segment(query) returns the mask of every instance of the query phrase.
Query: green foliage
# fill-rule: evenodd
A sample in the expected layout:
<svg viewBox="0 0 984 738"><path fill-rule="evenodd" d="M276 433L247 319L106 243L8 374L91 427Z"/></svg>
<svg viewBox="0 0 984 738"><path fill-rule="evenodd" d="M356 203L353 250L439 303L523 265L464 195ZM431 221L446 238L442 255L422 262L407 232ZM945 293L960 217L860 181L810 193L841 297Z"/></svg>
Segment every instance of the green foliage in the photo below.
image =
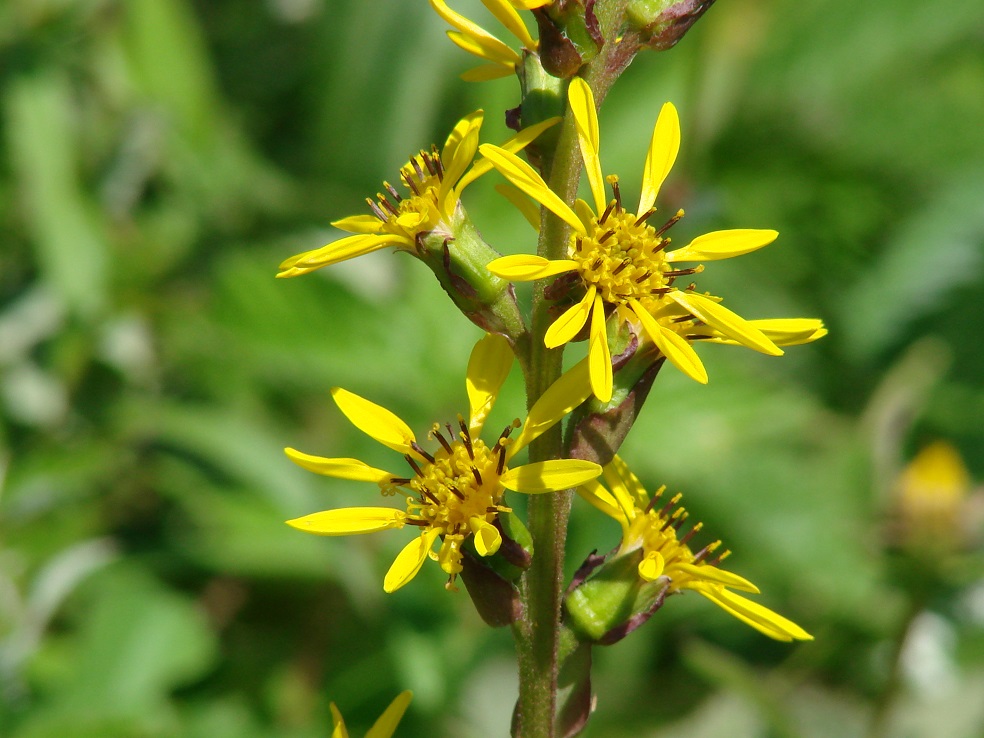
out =
<svg viewBox="0 0 984 738"><path fill-rule="evenodd" d="M381 576L403 542L398 535L325 540L299 535L281 522L334 504L368 504L364 487L321 480L293 467L282 454L284 444L386 464L386 458L335 411L327 389L344 385L395 411L421 430L464 409L464 367L477 329L452 309L430 273L389 251L291 281L273 279L279 260L337 237L329 221L364 211L363 199L482 100L488 142L506 137L502 111L518 104L515 79L468 87L453 77L470 65L423 1L15 0L0 5L0 700L0 733L11 738L106 737L312 738L329 734L328 700L337 702L356 736L402 688L418 695L397 735L489 736L507 732L515 674L488 653L509 653L508 636L484 628L462 594L446 594L438 573L425 569L414 586L384 598ZM690 511L736 552L728 567L760 585L764 602L816 634L816 642L793 649L773 644L695 596L673 597L633 639L596 655L595 685L602 705L586 736L861 736L887 681L891 643L905 619L908 592L885 558L884 512L892 476L923 441L945 437L959 446L976 480L984 479L984 349L978 320L983 313L984 64L981 3L888 2L735 0L716 4L673 51L641 55L612 91L601 114L605 164L636 193L642 153L661 102L671 98L681 111L684 150L660 197L662 209L686 208L678 240L719 227L777 228L782 236L768 249L709 271L702 282L746 318L791 314L824 318L831 335L774 360L733 348L699 347L712 380L703 388L664 370L623 452L648 485L684 490ZM954 582L934 588L913 628L936 678L905 671L892 734L977 736L984 724L979 698L984 672L980 558L959 561ZM492 177L470 189L469 212L503 254L527 251L533 234L492 191ZM570 567L602 541L615 542L614 523L575 503ZM521 398L510 384L496 412L522 416ZM454 3L467 16L477 2Z"/></svg>

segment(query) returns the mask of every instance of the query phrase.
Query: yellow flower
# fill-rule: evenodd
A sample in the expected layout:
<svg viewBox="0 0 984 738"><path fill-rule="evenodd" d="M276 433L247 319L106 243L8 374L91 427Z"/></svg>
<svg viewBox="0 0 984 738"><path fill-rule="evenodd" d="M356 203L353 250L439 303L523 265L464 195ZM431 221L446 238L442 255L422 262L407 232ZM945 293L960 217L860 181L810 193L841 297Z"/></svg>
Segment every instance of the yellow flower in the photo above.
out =
<svg viewBox="0 0 984 738"><path fill-rule="evenodd" d="M488 62L460 75L467 81L484 81L508 76L514 73L522 63L522 55L470 20L450 9L444 0L430 0L430 4L438 15L457 30L447 32L449 37L458 47ZM518 39L522 48L531 52L537 52L538 44L531 36L517 9L533 9L549 4L550 0L481 0L486 7L512 35Z"/></svg>
<svg viewBox="0 0 984 738"><path fill-rule="evenodd" d="M322 247L292 256L280 264L279 278L294 277L389 246L413 252L419 247L418 236L441 228L452 235L451 223L463 190L480 176L492 168L484 159L473 163L484 113L480 110L467 115L455 126L439 154L435 146L429 151L422 150L400 170L400 181L407 194L403 196L391 183L383 182L384 193L377 193L377 199L366 198L373 215L357 215L334 221L331 225L353 234ZM543 131L556 123L556 118L528 127L509 139L502 147L509 152L519 151L529 144Z"/></svg>
<svg viewBox="0 0 984 738"><path fill-rule="evenodd" d="M406 499L406 511L385 507L358 507L331 509L286 522L301 531L330 536L360 534L410 525L420 528L420 536L403 548L384 578L384 590L391 593L412 580L427 557L437 560L449 577L449 590L461 569L462 544L473 535L475 549L482 557L494 555L502 542L496 523L497 513L510 510L502 504L506 489L529 494L546 493L574 487L601 474L601 467L592 462L567 459L550 460L509 468L509 463L519 451L590 396L585 362L563 375L530 409L525 425L513 420L490 447L479 436L514 360L511 348L505 338L489 333L474 347L468 364L466 384L470 407L469 420L458 415L458 427L434 425L428 436L440 445L432 454L418 444L411 429L393 413L339 387L331 391L337 406L359 430L403 455L412 473L408 476L391 473L350 458L322 458L286 448L287 457L303 468L323 475L378 484L384 496L402 494ZM522 424L524 428L515 440L508 436ZM431 551L437 538L441 539L438 553Z"/></svg>
<svg viewBox="0 0 984 738"><path fill-rule="evenodd" d="M800 341L806 336L818 337L824 330L819 320L793 324L760 325L747 321L721 305L718 298L694 292L692 285L682 289L675 284L677 278L701 272L703 265L679 269L679 263L717 260L745 254L771 243L778 235L775 230L721 230L700 236L684 247L668 252L669 239L663 234L684 215L680 210L658 230L646 222L654 214L657 195L677 156L680 142L679 116L671 103L664 104L657 121L645 163L641 197L636 214L623 209L616 176L608 177L615 199L607 201L599 154L599 130L592 91L582 79L574 78L569 86L569 100L595 208L578 199L573 209L557 196L534 169L511 153L493 145L480 145L480 150L510 182L566 222L573 230L565 259L550 260L537 256L521 255L501 257L488 264L489 271L508 280L528 281L569 273L578 277L585 293L581 299L558 318L545 333L545 345L556 348L570 341L589 323L590 378L595 395L607 403L612 395L612 367L605 322L612 314L639 327L669 361L697 381L705 384L708 376L690 341L700 337L737 343L770 355L783 354L765 328L781 335L791 331Z"/></svg>
<svg viewBox="0 0 984 738"><path fill-rule="evenodd" d="M731 552L717 553L722 541L715 541L694 554L688 546L689 540L703 529L701 523L692 526L682 537L677 537L688 516L686 510L677 504L683 495L677 494L664 504L659 504L666 486L660 487L651 498L638 479L617 455L604 470L604 478L608 485L608 490L595 480L587 482L578 489L579 494L591 504L620 523L624 534L616 556L621 557L635 553L641 557L637 568L639 577L648 582L656 582L664 587L667 595L689 590L696 591L735 617L770 637L781 641L812 640L812 636L794 623L763 606L735 593L731 589L758 594L760 590L749 581L718 566Z"/></svg>
<svg viewBox="0 0 984 738"><path fill-rule="evenodd" d="M391 738L413 696L411 691L404 691L397 696L373 725L366 734L365 738ZM345 726L344 721L336 705L332 702L330 706L334 727L331 738L349 738L349 734Z"/></svg>

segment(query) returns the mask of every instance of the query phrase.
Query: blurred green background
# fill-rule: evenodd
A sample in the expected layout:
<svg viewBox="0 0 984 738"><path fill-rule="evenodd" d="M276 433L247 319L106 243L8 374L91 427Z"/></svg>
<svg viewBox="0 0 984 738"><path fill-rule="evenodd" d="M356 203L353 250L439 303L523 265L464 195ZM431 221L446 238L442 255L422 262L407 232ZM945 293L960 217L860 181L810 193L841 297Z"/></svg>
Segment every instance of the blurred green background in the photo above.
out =
<svg viewBox="0 0 984 738"><path fill-rule="evenodd" d="M338 237L328 221L357 212L417 149L442 140L458 117L484 107L483 141L505 139L502 111L516 105L514 80L467 86L456 77L474 61L444 39L444 25L422 0L3 0L0 17L0 735L11 738L313 738L330 734L329 700L337 702L357 736L402 688L417 695L397 736L505 736L516 687L509 634L483 627L464 593L445 594L439 568L427 565L412 586L386 597L380 583L405 534L327 540L294 532L282 520L337 505L375 503L371 486L319 478L289 464L282 446L389 466L394 456L352 429L328 398L338 384L392 409L421 430L464 409L463 367L479 332L453 309L426 268L389 251L286 282L272 278L281 259ZM984 5L975 0L934 4L920 0L721 0L672 52L641 55L610 94L601 117L603 165L635 193L654 116L667 98L681 110L684 149L659 200L664 211L687 208L678 241L721 227L776 227L780 240L752 256L712 265L699 281L745 317L823 317L831 336L774 360L738 348L700 347L712 381L704 388L666 370L622 453L651 487L666 482L734 553L729 567L761 586L760 601L801 623L817 640L797 647L771 642L696 596L675 598L629 641L596 653L597 711L587 736L901 736L974 738L984 733L984 577L971 529L981 509L968 502L949 532L905 557L886 549L893 478L923 444L942 437L959 447L974 479L984 480L984 280ZM490 242L505 254L533 248L529 226L492 191L492 175L467 192L468 209ZM576 504L569 564L617 543L617 525ZM516 373L498 411L504 422L523 411ZM453 5L495 32L501 30L475 0Z"/></svg>

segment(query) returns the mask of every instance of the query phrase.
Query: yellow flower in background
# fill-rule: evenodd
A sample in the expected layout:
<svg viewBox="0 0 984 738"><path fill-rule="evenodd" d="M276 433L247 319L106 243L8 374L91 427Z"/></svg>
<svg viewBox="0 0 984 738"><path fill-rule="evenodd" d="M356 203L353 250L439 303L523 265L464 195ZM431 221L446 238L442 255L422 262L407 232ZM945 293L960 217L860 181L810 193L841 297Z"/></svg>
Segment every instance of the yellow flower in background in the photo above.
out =
<svg viewBox="0 0 984 738"><path fill-rule="evenodd" d="M508 76L515 73L522 62L521 54L473 22L451 9L444 0L430 0L430 4L438 15L457 30L447 32L448 37L460 48L488 62L465 72L460 76L467 81L484 81ZM482 0L483 4L510 33L519 40L521 48L533 52L537 52L538 44L531 36L517 9L532 9L549 4L550 0Z"/></svg>
<svg viewBox="0 0 984 738"><path fill-rule="evenodd" d="M409 691L404 691L397 696L373 725L366 734L364 738L391 738L412 699L413 693ZM333 701L330 706L334 727L331 738L349 738L349 734L344 723L342 716Z"/></svg>
<svg viewBox="0 0 984 738"><path fill-rule="evenodd" d="M974 530L981 522L979 500L973 495L970 475L957 449L945 441L937 441L923 448L902 472L895 485L894 511L898 528L896 534L900 542L920 551L929 548L953 551L965 547L974 537Z"/></svg>
<svg viewBox="0 0 984 738"><path fill-rule="evenodd" d="M681 536L680 532L689 515L678 503L683 495L677 494L663 504L661 498L666 486L661 487L650 497L638 479L617 455L603 471L607 489L596 480L589 481L578 489L578 493L591 504L620 523L623 534L616 556L620 557L639 552L638 576L643 580L663 584L668 595L690 590L699 593L735 617L768 636L781 641L812 640L812 636L794 623L763 606L731 591L732 589L757 594L759 589L746 579L718 567L731 551L718 552L722 541L716 541L693 553L687 544L702 528L702 523L697 523Z"/></svg>
<svg viewBox="0 0 984 738"><path fill-rule="evenodd" d="M372 214L347 217L331 223L336 227L353 234L322 247L292 256L280 264L279 278L299 276L323 267L363 255L389 246L413 252L418 246L418 236L443 227L451 235L451 223L463 190L480 176L492 168L485 160L474 161L484 114L479 110L463 118L453 129L439 154L435 146L429 151L422 150L401 169L400 178L405 194L389 183L383 182L385 192L377 193L377 199L366 198ZM556 118L526 128L508 140L502 148L514 153L528 145L543 131L558 122Z"/></svg>
<svg viewBox="0 0 984 738"><path fill-rule="evenodd" d="M590 374L594 394L606 403L612 395L612 368L605 323L611 315L640 326L667 359L690 377L705 384L708 374L686 336L681 334L680 322L706 326L705 335L694 338L721 338L773 356L783 353L763 329L721 306L719 298L696 293L691 285L680 289L675 280L701 272L704 266L680 268L679 264L723 259L750 253L772 242L779 235L773 230L735 229L704 234L678 250L667 251L671 239L663 235L684 215L681 209L658 230L646 222L654 214L657 195L676 158L681 141L677 112L671 103L664 104L657 121L645 163L641 196L636 214L623 209L617 177L608 177L615 199L607 200L599 154L599 128L592 91L582 79L574 78L569 86L569 99L595 209L580 199L573 209L561 200L529 165L505 149L485 144L479 150L511 183L566 222L573 230L566 259L548 260L539 256L521 255L500 257L489 264L489 271L507 280L528 281L569 273L578 276L585 295L554 322L545 334L545 345L555 348L573 340L588 322ZM818 337L823 328L819 321L810 321L809 334ZM799 335L808 329L804 326L793 330Z"/></svg>
<svg viewBox="0 0 984 738"><path fill-rule="evenodd" d="M495 554L501 543L501 534L495 524L498 513L510 510L502 504L506 489L528 494L547 493L574 487L601 474L601 467L592 462L567 459L548 460L510 468L509 464L518 452L591 395L584 361L557 380L532 407L524 424L516 420L506 428L490 447L479 436L514 361L512 351L505 338L489 333L474 347L468 364L466 384L470 408L468 423L459 414L458 427L434 425L428 436L439 444L432 454L419 445L411 429L393 413L341 388L333 388L332 395L341 412L360 430L382 444L404 455L411 476L387 472L351 458L322 458L286 448L287 456L301 467L323 475L378 484L384 496L400 494L406 498L406 511L383 506L338 508L287 521L289 525L303 531L332 536L360 534L410 525L420 528L420 536L403 548L384 578L384 590L390 593L410 582L428 557L437 560L449 577L449 590L461 569L462 545L472 535L476 551L483 557ZM508 436L522 425L522 430L515 440ZM431 549L439 538L441 542L437 554Z"/></svg>

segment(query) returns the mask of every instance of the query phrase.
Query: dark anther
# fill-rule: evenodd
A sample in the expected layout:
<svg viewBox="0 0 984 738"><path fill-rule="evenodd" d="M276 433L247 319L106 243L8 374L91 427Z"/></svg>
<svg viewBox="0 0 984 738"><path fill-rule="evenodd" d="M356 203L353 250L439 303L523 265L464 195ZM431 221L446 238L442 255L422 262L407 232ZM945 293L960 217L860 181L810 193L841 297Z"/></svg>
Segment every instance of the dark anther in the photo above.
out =
<svg viewBox="0 0 984 738"><path fill-rule="evenodd" d="M715 557L712 561L708 562L708 566L718 566L723 559L731 552L726 550Z"/></svg>
<svg viewBox="0 0 984 738"><path fill-rule="evenodd" d="M452 448L447 440L440 431L438 426L435 425L431 433L431 437L437 440L448 454L452 454Z"/></svg>
<svg viewBox="0 0 984 738"><path fill-rule="evenodd" d="M699 563L707 556L710 551L710 546L713 544L709 544L704 547L694 555L693 561L694 565Z"/></svg>
<svg viewBox="0 0 984 738"><path fill-rule="evenodd" d="M377 193L378 200L381 207L388 211L393 215L399 215L399 210L391 203L385 197L382 193Z"/></svg>
<svg viewBox="0 0 984 738"><path fill-rule="evenodd" d="M478 484L482 486L483 482L482 478L477 468L472 467L472 472L475 479Z"/></svg>
<svg viewBox="0 0 984 738"><path fill-rule="evenodd" d="M375 201L369 198L366 198L366 202L368 203L370 209L377 218L383 221L387 220L389 216L385 213Z"/></svg>
<svg viewBox="0 0 984 738"><path fill-rule="evenodd" d="M420 195L420 191L413 177L409 176L406 172L401 173L401 177L404 183L413 193L413 194L418 196Z"/></svg>
<svg viewBox="0 0 984 738"><path fill-rule="evenodd" d="M418 520L410 518L406 518L404 522L411 525L422 527L428 527L431 525L430 522L423 520Z"/></svg>
<svg viewBox="0 0 984 738"><path fill-rule="evenodd" d="M427 489L425 487L422 491L423 494L436 505L441 506L442 504L440 500L431 492Z"/></svg>
<svg viewBox="0 0 984 738"><path fill-rule="evenodd" d="M618 210L621 211L622 209L622 205L621 201L620 190L617 180L611 182L611 184Z"/></svg>
<svg viewBox="0 0 984 738"><path fill-rule="evenodd" d="M592 263L591 268L592 270L596 270L600 268L600 267L603 263L603 258L599 257Z"/></svg>
<svg viewBox="0 0 984 738"><path fill-rule="evenodd" d="M486 512L488 513L492 513L494 514L499 512L498 508L493 506L490 506L486 508Z"/></svg>
<svg viewBox="0 0 984 738"><path fill-rule="evenodd" d="M454 485L448 484L448 488L456 497L462 501L466 500L464 494L459 491Z"/></svg>
<svg viewBox="0 0 984 738"><path fill-rule="evenodd" d="M684 212L680 211L672 217L662 226L655 232L655 236L659 237L668 230L683 217L683 213Z"/></svg>
<svg viewBox="0 0 984 738"><path fill-rule="evenodd" d="M581 237L577 236L575 240L575 250L576 252L580 252L582 247L583 242Z"/></svg>
<svg viewBox="0 0 984 738"><path fill-rule="evenodd" d="M630 265L631 262L627 260L621 262L619 266L615 268L612 272L612 277L618 274Z"/></svg>
<svg viewBox="0 0 984 738"><path fill-rule="evenodd" d="M604 242L616 234L614 230L607 230L602 236L598 238L598 243L600 244Z"/></svg>
<svg viewBox="0 0 984 738"><path fill-rule="evenodd" d="M698 524L693 527L680 539L679 543L682 545L686 545L691 539L700 529L700 525Z"/></svg>
<svg viewBox="0 0 984 738"><path fill-rule="evenodd" d="M645 222L656 212L656 208L653 207L638 217L634 224L634 225L638 226Z"/></svg>
<svg viewBox="0 0 984 738"><path fill-rule="evenodd" d="M411 441L410 445L413 450L432 464L435 463L434 457L414 441Z"/></svg>
<svg viewBox="0 0 984 738"><path fill-rule="evenodd" d="M421 156L411 158L410 162L418 177L421 180L425 178L424 170L422 168L419 160L422 159L426 162L427 156L421 151Z"/></svg>
<svg viewBox="0 0 984 738"><path fill-rule="evenodd" d="M614 201L611 201L608 206L597 223L602 224L607 220L616 205Z"/></svg>
<svg viewBox="0 0 984 738"><path fill-rule="evenodd" d="M432 157L433 163L437 171L435 175L442 179L444 175L444 169L443 164L436 146L432 146Z"/></svg>
<svg viewBox="0 0 984 738"><path fill-rule="evenodd" d="M647 280L652 276L652 271L646 270L643 274L633 280L635 283L640 284Z"/></svg>
<svg viewBox="0 0 984 738"><path fill-rule="evenodd" d="M384 187L391 196L398 202L402 201L402 196L398 192L389 182L385 181L383 183Z"/></svg>
<svg viewBox="0 0 984 738"><path fill-rule="evenodd" d="M411 478L403 478L393 477L390 481L391 484L398 486L403 486L408 484L412 481Z"/></svg>
<svg viewBox="0 0 984 738"><path fill-rule="evenodd" d="M408 463L414 471L417 476L423 477L423 474L416 462L410 454L405 454L404 457Z"/></svg>
<svg viewBox="0 0 984 738"><path fill-rule="evenodd" d="M497 464L496 471L497 476L501 476L503 472L505 460L505 450L502 446L497 444L499 451L499 455L497 460Z"/></svg>
<svg viewBox="0 0 984 738"><path fill-rule="evenodd" d="M461 431L461 440L465 446L470 459L474 461L475 457L469 432L468 427L465 423L463 418L459 415L458 420Z"/></svg>
<svg viewBox="0 0 984 738"><path fill-rule="evenodd" d="M450 439L455 439L455 433L450 423L445 423L445 428L447 429L449 436Z"/></svg>
<svg viewBox="0 0 984 738"><path fill-rule="evenodd" d="M435 176L439 173L435 162L435 157L429 154L421 152L424 161L427 168L431 175Z"/></svg>
<svg viewBox="0 0 984 738"><path fill-rule="evenodd" d="M673 290L670 289L672 288L665 287L661 288L657 288L650 290L650 294L654 294L661 295L666 294Z"/></svg>
<svg viewBox="0 0 984 738"><path fill-rule="evenodd" d="M697 270L694 268L686 268L688 269L673 270L667 271L663 273L663 277L676 277L690 275L694 274Z"/></svg>

